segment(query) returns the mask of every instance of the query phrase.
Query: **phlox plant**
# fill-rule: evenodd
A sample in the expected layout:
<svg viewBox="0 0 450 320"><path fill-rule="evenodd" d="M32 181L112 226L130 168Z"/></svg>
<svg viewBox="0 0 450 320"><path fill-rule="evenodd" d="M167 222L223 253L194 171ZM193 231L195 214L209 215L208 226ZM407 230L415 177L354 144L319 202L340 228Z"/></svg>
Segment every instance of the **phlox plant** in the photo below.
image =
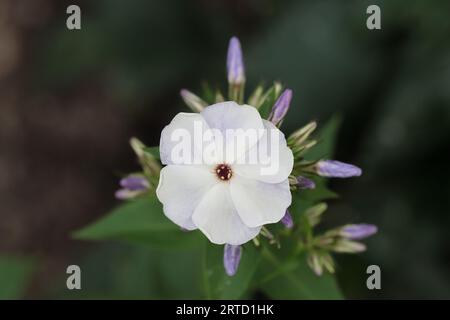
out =
<svg viewBox="0 0 450 320"><path fill-rule="evenodd" d="M286 137L282 131L282 124L290 108L297 108L291 103L294 91L275 81L269 88L259 84L247 97L245 88L246 78L242 49L238 39L234 36L230 41L227 56L227 71L228 93L210 89L201 97L186 89L180 90L181 97L192 112L181 112L162 130L159 147L149 147L135 137L129 141L142 169L122 177L116 198L124 203L99 221L77 232L75 238L90 240L116 240L162 247L171 250L186 247L201 248L203 255L201 264L205 298L241 298L257 290L273 298L340 298L341 294L334 279L336 265L333 255L340 253L358 253L367 249L361 240L377 232L376 226L362 223L339 226L325 231L319 226L327 209L327 200L336 198L336 194L327 188L327 178L347 178L361 176L362 170L357 166L330 159L339 121L335 118L318 131L316 121L309 122ZM177 132L181 132L180 138L189 137L197 123L214 132L210 140L194 139L190 151L211 149L213 155L209 163L176 162L174 155L178 147L173 139ZM227 129L258 130L261 135L230 157L221 150L235 144L224 133ZM262 174L262 161L249 164L239 160L247 156L254 149L272 150L267 162L277 169L269 174ZM276 148L268 146L271 134L276 136Z"/></svg>

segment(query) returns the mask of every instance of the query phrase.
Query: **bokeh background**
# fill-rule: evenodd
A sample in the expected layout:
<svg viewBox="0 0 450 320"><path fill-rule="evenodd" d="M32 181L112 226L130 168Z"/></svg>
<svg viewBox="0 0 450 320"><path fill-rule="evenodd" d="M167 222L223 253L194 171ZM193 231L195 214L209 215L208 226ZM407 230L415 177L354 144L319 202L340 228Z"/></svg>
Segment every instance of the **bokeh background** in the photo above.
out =
<svg viewBox="0 0 450 320"><path fill-rule="evenodd" d="M263 81L280 80L294 91L293 104L283 128L289 132L313 119L323 123L337 113L343 120L337 143L336 158L362 166L365 175L358 179L332 182L332 186L342 197L332 202L327 217L330 226L345 222L369 222L379 225L380 232L368 241L369 251L357 256L339 256L337 278L347 298L450 298L450 151L450 2L417 0L362 1L186 0L149 1L145 0L120 1L0 0L0 298L197 298L200 294L195 272L198 256L191 252L172 252L114 243L89 243L72 240L69 234L99 218L118 203L113 196L120 174L138 169L128 142L129 137L137 136L149 145L158 145L161 130L178 111L185 110L178 94L181 87L200 92L205 79L216 87L225 88L225 58L229 37L237 34L243 44L249 87ZM65 288L66 268L70 264L79 264L82 270L82 291L72 293ZM382 289L376 292L367 290L365 269L370 264L380 265L382 272ZM366 7L371 4L380 5L382 12L382 30L369 31L366 27ZM66 28L66 7L77 3L82 9L82 30L71 31Z"/></svg>

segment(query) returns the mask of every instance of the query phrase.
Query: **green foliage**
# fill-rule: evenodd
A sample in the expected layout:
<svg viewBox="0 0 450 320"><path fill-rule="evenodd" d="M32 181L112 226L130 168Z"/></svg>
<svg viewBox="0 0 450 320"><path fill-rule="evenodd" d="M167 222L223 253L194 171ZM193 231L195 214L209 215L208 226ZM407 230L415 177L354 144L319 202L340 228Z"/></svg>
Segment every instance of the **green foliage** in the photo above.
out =
<svg viewBox="0 0 450 320"><path fill-rule="evenodd" d="M34 268L34 263L31 259L27 258L23 258L7 256L0 256L0 299L16 299L23 298L24 292L29 281L31 277L32 272Z"/></svg>
<svg viewBox="0 0 450 320"><path fill-rule="evenodd" d="M88 226L74 234L76 239L89 240L118 240L130 243L134 243L143 244L158 248L172 248L195 247L202 243L203 238L198 231L188 232L184 232L180 228L165 217L162 210L162 206L154 195L146 195L126 203L113 210L112 212L92 225Z"/></svg>
<svg viewBox="0 0 450 320"><path fill-rule="evenodd" d="M82 277L83 289L69 291L65 286L65 281L63 277L58 281L59 287L49 292L49 296L57 296L66 299L199 299L203 297L201 270L202 252L201 248L172 250L158 249L141 246L117 243L104 243L96 246L95 250L80 261L80 265L82 269Z"/></svg>
<svg viewBox="0 0 450 320"><path fill-rule="evenodd" d="M277 268L280 270L279 275L269 276L261 285L263 292L271 298L276 299L343 299L342 295L333 276L329 274L325 274L321 276L315 275L308 266L304 255L300 255L293 261L278 262Z"/></svg>

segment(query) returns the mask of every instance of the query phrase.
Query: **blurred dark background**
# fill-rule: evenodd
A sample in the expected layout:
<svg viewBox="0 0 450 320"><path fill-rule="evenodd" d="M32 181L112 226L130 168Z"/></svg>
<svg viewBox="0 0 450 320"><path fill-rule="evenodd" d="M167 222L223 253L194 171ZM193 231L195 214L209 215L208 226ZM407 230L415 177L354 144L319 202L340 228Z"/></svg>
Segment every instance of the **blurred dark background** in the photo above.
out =
<svg viewBox="0 0 450 320"><path fill-rule="evenodd" d="M313 119L323 123L337 113L344 118L338 138L336 158L362 166L365 174L359 179L332 182L332 186L341 196L328 211L328 223L363 222L376 223L381 231L368 241L369 251L359 256L338 256L338 279L346 298L450 298L450 179L450 34L450 1L401 0L371 1L179 0L156 1L136 0L59 1L53 0L0 0L0 272L16 297L37 298L103 297L130 298L194 298L199 295L195 279L176 280L195 265L195 254L160 252L146 248L114 244L88 244L70 240L70 233L99 217L117 204L113 196L120 175L138 168L127 140L134 135L151 145L158 145L160 131L183 106L178 94L181 87L199 92L203 81L208 80L215 87L225 87L225 57L229 38L236 34L241 40L245 56L249 88L262 81L280 80L294 91L293 104L283 128L289 132ZM66 268L70 263L82 266L85 291L76 294L65 290ZM365 288L365 270L368 264L378 264L382 271L382 290L373 293ZM79 4L82 12L82 29L71 31L66 28L66 9L69 4ZM371 3L381 6L382 30L366 29L366 9ZM180 258L184 263L183 271L176 267Z"/></svg>

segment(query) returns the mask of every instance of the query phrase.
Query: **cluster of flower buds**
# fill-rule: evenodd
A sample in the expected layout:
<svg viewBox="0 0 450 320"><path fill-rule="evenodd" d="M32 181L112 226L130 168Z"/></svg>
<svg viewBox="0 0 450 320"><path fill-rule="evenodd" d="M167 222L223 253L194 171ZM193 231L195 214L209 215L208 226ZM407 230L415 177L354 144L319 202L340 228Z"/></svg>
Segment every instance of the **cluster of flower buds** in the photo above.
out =
<svg viewBox="0 0 450 320"><path fill-rule="evenodd" d="M330 253L332 252L339 253L358 253L366 250L366 246L362 243L354 240L362 240L376 233L377 227L371 224L350 224L330 230L321 235L307 239L308 255L307 261L309 266L317 275L321 275L324 270L334 274L334 261ZM313 227L320 223L322 214L328 208L324 202L309 209L305 212L306 219L310 226Z"/></svg>
<svg viewBox="0 0 450 320"><path fill-rule="evenodd" d="M159 173L161 169L161 164L153 154L149 152L150 148L146 147L142 142L135 138L131 138L130 144L136 155L140 164L143 169L143 173L131 174L121 179L119 183L121 188L115 192L115 197L120 200L124 200L131 199L144 194L149 190L156 187L159 177Z"/></svg>
<svg viewBox="0 0 450 320"><path fill-rule="evenodd" d="M287 142L291 149L294 155L294 159L298 162L303 159L304 153L312 147L317 144L317 140L309 139L312 134L317 127L317 124L314 120L303 127L297 130L289 136Z"/></svg>
<svg viewBox="0 0 450 320"><path fill-rule="evenodd" d="M144 170L144 174L148 177L152 185L152 186L156 186L159 178L159 174L161 170L161 163L157 160L156 156L151 153L149 148L142 143L141 141L136 138L131 138L130 144L136 155L140 164Z"/></svg>

